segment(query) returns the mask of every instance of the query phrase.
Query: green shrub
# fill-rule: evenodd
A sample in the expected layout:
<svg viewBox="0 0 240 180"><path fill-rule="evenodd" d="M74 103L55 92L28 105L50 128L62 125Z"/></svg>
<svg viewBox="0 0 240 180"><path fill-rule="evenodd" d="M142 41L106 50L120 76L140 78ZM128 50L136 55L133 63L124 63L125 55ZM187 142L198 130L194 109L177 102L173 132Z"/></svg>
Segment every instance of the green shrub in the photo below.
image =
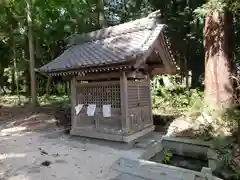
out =
<svg viewBox="0 0 240 180"><path fill-rule="evenodd" d="M160 113L167 113L167 112L171 114L180 114L178 115L184 114L190 110L193 106L195 110L196 109L200 109L202 105L203 95L203 91L199 89L192 89L188 90L186 87L179 85L175 85L173 86L167 87L161 86L160 88L156 89L152 92L153 108Z"/></svg>
<svg viewBox="0 0 240 180"><path fill-rule="evenodd" d="M162 161L160 162L164 164L169 164L170 160L172 159L173 155L171 151L165 151L164 153L164 157Z"/></svg>

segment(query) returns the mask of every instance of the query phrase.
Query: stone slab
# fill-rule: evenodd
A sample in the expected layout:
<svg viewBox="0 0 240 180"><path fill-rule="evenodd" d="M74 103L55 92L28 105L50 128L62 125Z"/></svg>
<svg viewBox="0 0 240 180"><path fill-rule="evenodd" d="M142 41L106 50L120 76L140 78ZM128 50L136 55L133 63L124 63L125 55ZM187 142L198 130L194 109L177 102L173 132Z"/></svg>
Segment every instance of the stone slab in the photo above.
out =
<svg viewBox="0 0 240 180"><path fill-rule="evenodd" d="M112 180L223 180L219 178L212 175L211 170L210 168L203 168L201 172L194 171L190 170L162 164L160 164L148 161L139 159L137 159L120 158L116 161L112 167L115 170L122 173L114 179Z"/></svg>
<svg viewBox="0 0 240 180"><path fill-rule="evenodd" d="M141 177L129 174L125 174L123 173L119 175L115 178L111 180L146 180L146 179Z"/></svg>
<svg viewBox="0 0 240 180"><path fill-rule="evenodd" d="M155 163L148 161L143 160L135 159L120 158L113 166L113 169L121 172L125 174L129 174L140 177L145 179L154 180L194 180L195 176L194 171L184 169L171 166L167 166L162 164Z"/></svg>
<svg viewBox="0 0 240 180"><path fill-rule="evenodd" d="M147 149L141 156L140 159L147 160L148 160L152 157L158 153L162 151L163 148L162 147L161 143L157 142L155 143L149 147Z"/></svg>
<svg viewBox="0 0 240 180"><path fill-rule="evenodd" d="M158 132L153 132L146 134L147 135L141 137L135 141L135 147L139 148L143 148L146 149L151 146L157 142L161 141L163 134Z"/></svg>
<svg viewBox="0 0 240 180"><path fill-rule="evenodd" d="M208 148L204 146L202 146L191 144L187 144L183 142L184 143L172 141L163 140L162 143L163 148L171 150L174 154L187 156L192 157L197 157L195 158L202 157L207 157Z"/></svg>
<svg viewBox="0 0 240 180"><path fill-rule="evenodd" d="M164 136L163 138L162 136L162 140L155 141L147 147L146 146L145 150L139 159L148 160L150 159L160 152L165 148L170 150L175 154L181 155L198 158L206 158L208 161L208 166L212 171L216 171L218 169L222 167L222 163L218 159L216 151L209 147L212 147L210 143L211 142L207 142L199 140L195 140L184 138L178 138L168 137Z"/></svg>
<svg viewBox="0 0 240 180"><path fill-rule="evenodd" d="M212 146L212 143L208 141L205 141L193 139L185 138L175 137L164 136L162 137L162 141L163 141L167 140L166 141L178 142L188 144L196 145L201 146L208 147L208 148Z"/></svg>

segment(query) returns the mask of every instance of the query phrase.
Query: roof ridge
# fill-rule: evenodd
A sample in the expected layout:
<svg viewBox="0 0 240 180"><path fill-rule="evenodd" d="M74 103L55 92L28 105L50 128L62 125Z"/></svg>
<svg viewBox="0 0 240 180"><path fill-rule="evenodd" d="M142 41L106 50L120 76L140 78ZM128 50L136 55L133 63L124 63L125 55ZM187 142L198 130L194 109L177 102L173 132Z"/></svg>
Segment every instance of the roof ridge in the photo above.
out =
<svg viewBox="0 0 240 180"><path fill-rule="evenodd" d="M157 24L157 19L151 16L149 17L150 16L132 21L126 22L126 23L113 26L112 26L98 30L87 33L81 34L75 34L68 38L69 40L68 46L78 45L81 44L93 41L104 39L117 36L124 34L131 33L148 29L152 29L156 27L158 23Z"/></svg>

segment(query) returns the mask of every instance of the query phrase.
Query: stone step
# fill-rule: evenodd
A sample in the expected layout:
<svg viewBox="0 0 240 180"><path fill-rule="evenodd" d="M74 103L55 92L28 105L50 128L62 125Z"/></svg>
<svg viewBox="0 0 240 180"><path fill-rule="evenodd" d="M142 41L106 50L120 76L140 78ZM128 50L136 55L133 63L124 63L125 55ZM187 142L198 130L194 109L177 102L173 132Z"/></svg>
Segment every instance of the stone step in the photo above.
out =
<svg viewBox="0 0 240 180"><path fill-rule="evenodd" d="M134 147L138 148L142 148L145 149L153 145L157 142L159 142L164 134L157 132L152 132L148 134L136 140L135 139L134 146Z"/></svg>
<svg viewBox="0 0 240 180"><path fill-rule="evenodd" d="M123 174L123 173L119 175L115 178L111 180L145 180L147 179L136 176L128 174Z"/></svg>

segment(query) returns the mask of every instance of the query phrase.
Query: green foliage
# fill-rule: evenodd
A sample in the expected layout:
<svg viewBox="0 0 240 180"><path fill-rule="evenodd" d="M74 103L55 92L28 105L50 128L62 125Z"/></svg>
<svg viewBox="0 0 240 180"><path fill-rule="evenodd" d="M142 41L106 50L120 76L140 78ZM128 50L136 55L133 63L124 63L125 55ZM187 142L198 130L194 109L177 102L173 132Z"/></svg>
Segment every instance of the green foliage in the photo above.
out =
<svg viewBox="0 0 240 180"><path fill-rule="evenodd" d="M65 39L71 35L71 34L78 33L88 32L99 28L98 16L97 1L93 0L86 1L82 0L65 1L51 0L42 1L40 0L34 0L32 8L33 31L34 31L33 38L35 50L36 67L42 66L61 54L65 49ZM1 57L0 64L0 92L4 92L11 90L14 94L14 85L16 80L12 74L16 71L18 72L20 87L20 91L23 91L28 94L29 92L30 79L29 74L29 58L27 32L26 1L24 0L8 0L6 1L0 1L0 53ZM46 78L38 75L38 87L38 93L41 94L46 93ZM13 43L16 47L16 69L14 68L13 53ZM2 74L7 71L4 69L12 69L8 73ZM59 78L54 84L58 84L57 82L62 82ZM7 83L4 82L8 79Z"/></svg>
<svg viewBox="0 0 240 180"><path fill-rule="evenodd" d="M227 121L231 121L236 123L240 123L240 112L239 108L231 107L233 108L226 109L223 115L222 114L222 118L226 120Z"/></svg>
<svg viewBox="0 0 240 180"><path fill-rule="evenodd" d="M60 96L53 95L51 96L43 96L39 97L39 101L40 105L53 105L57 104L64 105L69 105L70 103L70 101L69 96L64 95Z"/></svg>
<svg viewBox="0 0 240 180"><path fill-rule="evenodd" d="M238 0L208 0L206 3L199 7L194 10L194 12L197 16L201 17L205 17L208 14L212 13L213 11L217 11L222 12L226 9L228 9L234 13L234 14L239 15L240 5L240 1Z"/></svg>
<svg viewBox="0 0 240 180"><path fill-rule="evenodd" d="M223 163L223 166L227 167L231 162L233 157L231 149L227 148L223 148L225 149L220 149L217 151L218 155L218 160Z"/></svg>
<svg viewBox="0 0 240 180"><path fill-rule="evenodd" d="M164 157L162 161L160 162L164 164L169 164L170 160L172 159L173 155L171 151L164 151Z"/></svg>
<svg viewBox="0 0 240 180"><path fill-rule="evenodd" d="M226 0L228 5L232 11L233 12L237 15L239 16L240 14L240 4L239 0Z"/></svg>
<svg viewBox="0 0 240 180"><path fill-rule="evenodd" d="M212 142L214 147L217 154L217 158L218 160L221 164L222 165L220 169L216 169L218 170L215 172L216 175L221 177L225 179L226 180L239 180L240 176L239 165L234 163L234 162L236 159L238 163L239 155L239 146L234 143L236 143L233 137L216 137Z"/></svg>
<svg viewBox="0 0 240 180"><path fill-rule="evenodd" d="M185 1L163 0L127 0L115 1L105 1L104 13L109 25L116 24L142 17L155 10L161 10L161 22L167 24L168 27L166 32L171 49L176 59L182 70L184 70L184 60L186 57L188 64L188 69L192 70L193 74L192 78L196 80L203 72L204 66L204 53L202 35L203 21L195 17L194 13L201 6L203 10L211 7L210 0L207 7L206 0ZM63 52L66 44L65 40L74 33L81 33L99 29L97 0L73 0L69 1L49 0L34 0L32 11L33 17L34 43L35 48L36 68L47 63L55 58ZM13 69L12 40L16 46L16 56L17 68L20 84L20 92L28 94L30 82L29 73L29 58L27 34L26 11L26 0L5 0L0 2L0 54L1 58L0 63L0 91L12 91L11 87L15 80L13 79L9 70ZM38 94L42 94L46 93L47 78L37 75L38 81ZM239 4L237 0L221 0L216 3L216 8L220 7L220 2L226 3L235 9L239 8ZM239 39L240 33L239 28L240 22L237 18L234 25L236 40ZM236 41L236 60L240 55L240 43ZM186 97L182 104L177 100L173 103L185 107L189 100ZM54 86L59 83L65 83L60 79L54 79L51 85ZM13 35L10 34L10 28L13 28ZM193 83L194 87L199 83ZM59 89L57 86L51 89ZM53 93L58 91L52 90Z"/></svg>
<svg viewBox="0 0 240 180"><path fill-rule="evenodd" d="M225 8L227 5L226 1L224 0L209 0L208 2L202 5L202 6L195 9L194 12L197 16L201 17L205 17L206 15L211 13L215 11L219 11L222 12Z"/></svg>
<svg viewBox="0 0 240 180"><path fill-rule="evenodd" d="M115 1L111 1L111 0L106 2L106 8L105 12L107 20L108 20L109 24L117 24L121 23L141 17L145 16L149 13L153 11L153 7L149 1L147 0L129 0Z"/></svg>
<svg viewBox="0 0 240 180"><path fill-rule="evenodd" d="M153 92L153 107L157 113L163 114L168 113L178 115L185 114L192 107L199 106L200 102L202 102L203 96L203 91L200 89L191 89L189 90L185 87L181 85L177 85L170 87L166 87L162 86L158 89Z"/></svg>
<svg viewBox="0 0 240 180"><path fill-rule="evenodd" d="M69 105L70 103L70 101L69 96L64 95L60 96L53 95L51 96L47 96L43 95L45 96L39 96L38 99L40 105ZM0 104L4 104L10 106L17 106L18 104L18 97L15 95L6 95L4 96L0 96ZM29 97L24 96L20 96L21 105L23 105L28 104L30 100Z"/></svg>
<svg viewBox="0 0 240 180"><path fill-rule="evenodd" d="M187 116L192 118L195 119L199 117L203 111L204 107L203 95L203 91L201 97L202 98L196 97L195 103L194 101L191 107L190 107L188 112L186 114Z"/></svg>

